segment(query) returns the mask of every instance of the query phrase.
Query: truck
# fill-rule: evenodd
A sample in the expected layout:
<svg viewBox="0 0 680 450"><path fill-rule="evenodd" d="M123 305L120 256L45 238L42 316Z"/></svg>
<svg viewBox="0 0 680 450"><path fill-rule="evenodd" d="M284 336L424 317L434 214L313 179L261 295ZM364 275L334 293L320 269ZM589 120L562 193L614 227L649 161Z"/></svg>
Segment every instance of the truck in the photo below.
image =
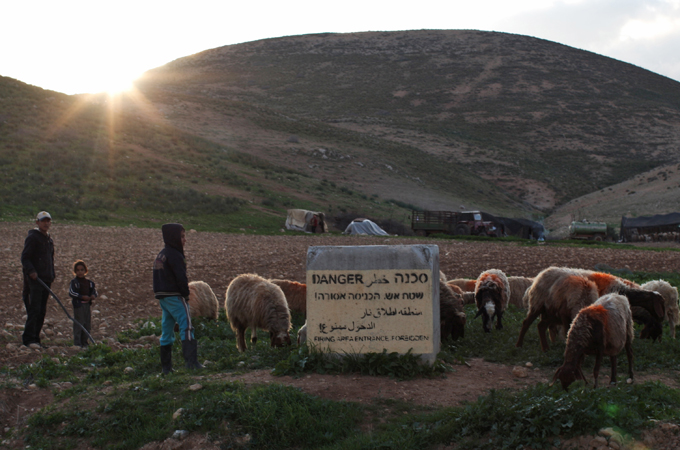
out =
<svg viewBox="0 0 680 450"><path fill-rule="evenodd" d="M496 228L492 222L483 220L481 211L417 211L413 210L411 216L411 228L417 236L427 236L434 233L442 233L456 235L471 235L496 236Z"/></svg>
<svg viewBox="0 0 680 450"><path fill-rule="evenodd" d="M592 222L585 220L581 221L573 221L569 228L569 239L578 239L600 241L604 241L608 235L608 227L606 223L602 222Z"/></svg>

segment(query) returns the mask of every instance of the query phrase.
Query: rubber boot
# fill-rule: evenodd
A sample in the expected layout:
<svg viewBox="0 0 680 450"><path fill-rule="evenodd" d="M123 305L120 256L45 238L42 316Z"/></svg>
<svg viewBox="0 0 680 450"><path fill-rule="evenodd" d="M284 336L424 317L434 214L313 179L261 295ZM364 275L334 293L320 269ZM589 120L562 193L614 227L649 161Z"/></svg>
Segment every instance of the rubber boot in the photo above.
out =
<svg viewBox="0 0 680 450"><path fill-rule="evenodd" d="M193 339L191 340L183 340L182 345L183 355L186 362L186 368L191 369L201 369L205 367L197 362L197 340Z"/></svg>
<svg viewBox="0 0 680 450"><path fill-rule="evenodd" d="M160 346L160 353L162 369L162 373L165 375L169 374L173 372L172 365L172 344L168 345Z"/></svg>

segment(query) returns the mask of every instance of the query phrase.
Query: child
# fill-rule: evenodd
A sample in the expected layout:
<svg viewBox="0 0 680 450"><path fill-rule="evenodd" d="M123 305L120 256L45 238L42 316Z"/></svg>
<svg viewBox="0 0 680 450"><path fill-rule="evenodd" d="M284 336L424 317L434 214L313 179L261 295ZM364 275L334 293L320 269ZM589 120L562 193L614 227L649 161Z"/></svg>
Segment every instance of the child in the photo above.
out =
<svg viewBox="0 0 680 450"><path fill-rule="evenodd" d="M88 272L87 265L81 260L74 262L73 272L76 276L70 283L69 295L71 296L74 310L74 319L84 327L89 334L91 327L91 302L98 296L94 282L85 278ZM74 323L74 345L84 347L88 346L88 336L81 327Z"/></svg>

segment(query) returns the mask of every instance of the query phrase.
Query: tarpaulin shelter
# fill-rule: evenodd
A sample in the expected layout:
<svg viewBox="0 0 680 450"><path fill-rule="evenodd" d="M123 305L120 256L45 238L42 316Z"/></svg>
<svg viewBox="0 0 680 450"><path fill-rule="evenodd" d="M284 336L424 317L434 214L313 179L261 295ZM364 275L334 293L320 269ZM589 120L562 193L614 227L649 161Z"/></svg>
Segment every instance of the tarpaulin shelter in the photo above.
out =
<svg viewBox="0 0 680 450"><path fill-rule="evenodd" d="M358 234L375 235L381 235L386 236L390 235L372 221L368 219L359 219L352 222L348 225L343 233L348 234L354 235Z"/></svg>
<svg viewBox="0 0 680 450"><path fill-rule="evenodd" d="M289 209L287 212L287 216L285 224L286 229L311 233L328 233L328 227L325 220L325 216L323 213L299 209Z"/></svg>
<svg viewBox="0 0 680 450"><path fill-rule="evenodd" d="M525 219L515 219L495 216L487 213L482 212L483 220L492 222L497 229L500 230L499 236L514 236L526 239L533 239L542 240L545 236L545 229L541 223Z"/></svg>
<svg viewBox="0 0 680 450"><path fill-rule="evenodd" d="M649 236L661 233L680 232L680 213L669 213L671 214L638 217L633 219L622 215L620 236L622 241L627 242L633 242L637 240L635 236L647 235Z"/></svg>

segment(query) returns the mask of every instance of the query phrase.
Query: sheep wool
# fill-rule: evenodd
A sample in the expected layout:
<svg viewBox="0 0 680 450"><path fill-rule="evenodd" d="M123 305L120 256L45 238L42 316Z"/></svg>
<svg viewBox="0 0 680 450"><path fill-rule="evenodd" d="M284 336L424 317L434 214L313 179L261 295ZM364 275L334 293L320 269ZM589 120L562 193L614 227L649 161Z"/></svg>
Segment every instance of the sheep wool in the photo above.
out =
<svg viewBox="0 0 680 450"><path fill-rule="evenodd" d="M502 323L502 317L504 312L507 308L508 302L511 294L510 287L507 277L501 270L495 269L491 269L481 273L476 282L474 291L476 304L478 310L477 317L482 314L483 322L483 328L485 332L490 332L491 326L494 316L496 317L496 329L500 330L503 328Z"/></svg>
<svg viewBox="0 0 680 450"><path fill-rule="evenodd" d="M664 298L665 306L665 311L664 320L669 322L671 337L675 339L675 327L680 324L680 310L679 305L678 290L667 282L663 280L652 280L640 286L643 290L658 292Z"/></svg>
<svg viewBox="0 0 680 450"><path fill-rule="evenodd" d="M628 300L625 296L617 294L608 294L601 297L591 305L581 310L574 320L568 332L563 364L556 372L552 382L559 378L565 391L573 381L580 379L586 381L582 371L581 365L585 355L596 355L596 360L593 373L594 379L594 386L597 387L602 356L609 356L611 361L611 383L615 385L617 377L617 355L625 348L628 360L629 378L633 378L633 362L632 343L634 336L633 320Z"/></svg>
<svg viewBox="0 0 680 450"><path fill-rule="evenodd" d="M189 299L190 313L191 317L205 317L216 321L218 318L219 303L213 291L209 285L202 281L194 281L189 283L189 288L190 294Z"/></svg>
<svg viewBox="0 0 680 450"><path fill-rule="evenodd" d="M461 288L465 292L474 292L477 281L476 279L459 278L457 279L447 281L447 285L455 285Z"/></svg>
<svg viewBox="0 0 680 450"><path fill-rule="evenodd" d="M251 342L255 343L257 339L257 327L270 333L271 347L280 347L291 344L289 332L291 328L291 316L285 296L280 287L255 274L243 274L238 276L230 283L226 293L225 307L231 327L237 335L237 348L241 353L247 349L245 341L245 332L247 328L251 328Z"/></svg>
<svg viewBox="0 0 680 450"><path fill-rule="evenodd" d="M464 311L462 295L456 292L444 282L440 281L440 322L441 342L450 337L454 340L460 338L464 338L464 331L466 320L466 315Z"/></svg>
<svg viewBox="0 0 680 450"><path fill-rule="evenodd" d="M534 278L530 278L521 276L511 276L507 277L510 288L510 292L511 294L508 303L513 305L521 309L527 309L527 306L524 301L524 295L527 290L533 282Z"/></svg>
<svg viewBox="0 0 680 450"><path fill-rule="evenodd" d="M288 280L278 279L272 279L270 282L280 287L284 294L291 311L295 311L306 315L306 284Z"/></svg>

